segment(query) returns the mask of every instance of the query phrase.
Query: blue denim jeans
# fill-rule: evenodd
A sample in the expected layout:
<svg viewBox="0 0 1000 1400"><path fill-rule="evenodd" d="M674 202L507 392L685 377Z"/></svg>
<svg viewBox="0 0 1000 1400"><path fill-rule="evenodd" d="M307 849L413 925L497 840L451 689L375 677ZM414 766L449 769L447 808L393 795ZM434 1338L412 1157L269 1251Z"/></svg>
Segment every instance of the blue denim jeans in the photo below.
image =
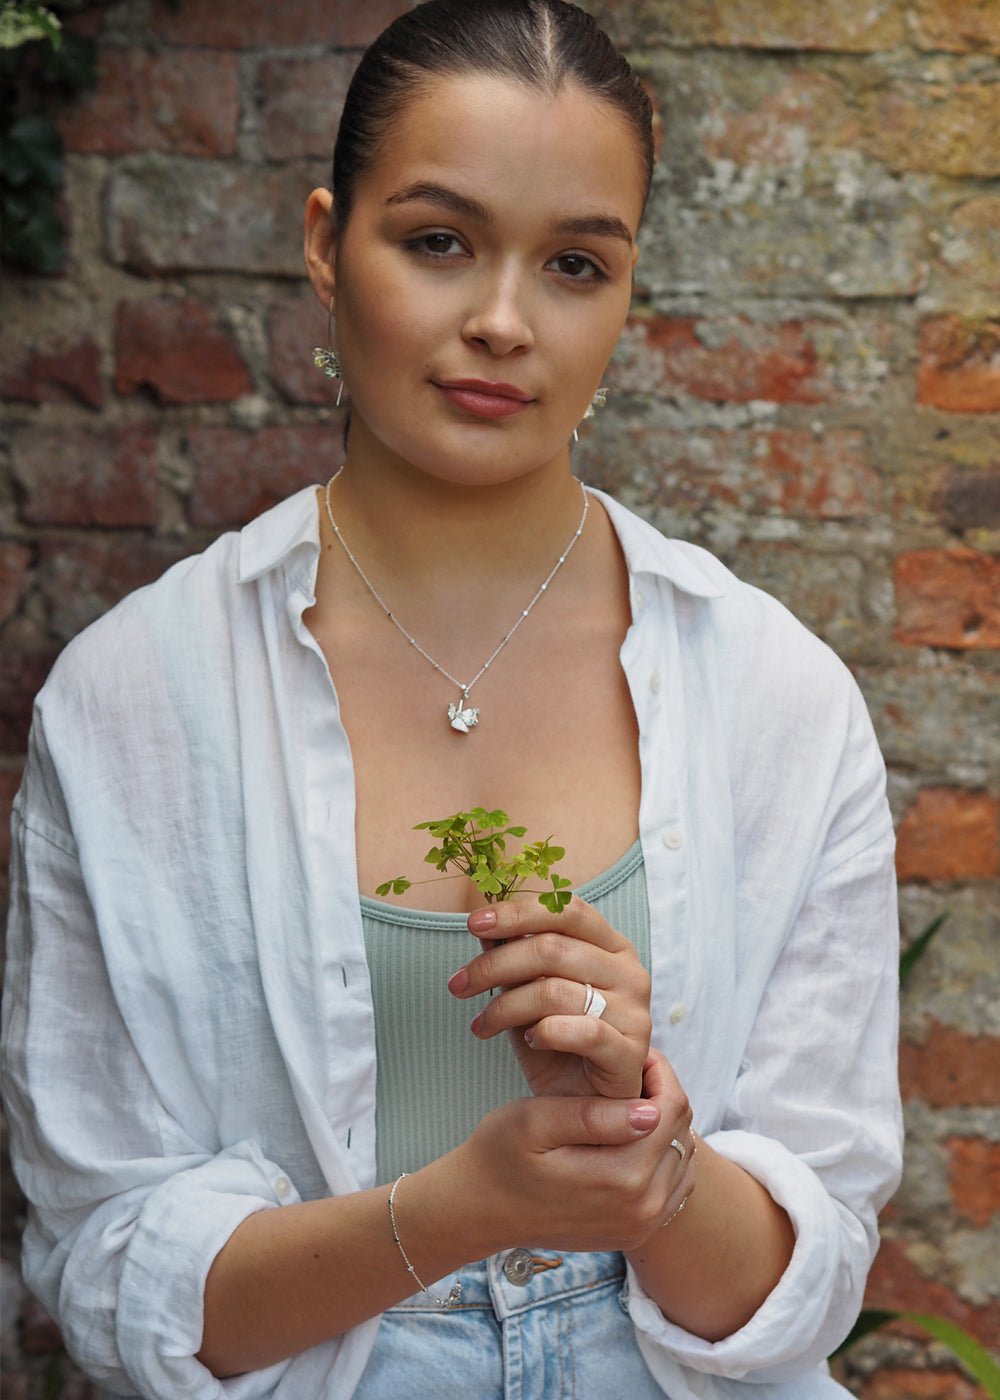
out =
<svg viewBox="0 0 1000 1400"><path fill-rule="evenodd" d="M621 1299L625 1275L623 1257L618 1253L566 1254L543 1250L510 1250L469 1266L463 1271L461 1303L445 1310L420 1292L383 1314L373 1352L353 1400L591 1400L664 1400L664 1393L646 1368ZM457 1275L451 1275L431 1287L436 1296L446 1297Z"/></svg>

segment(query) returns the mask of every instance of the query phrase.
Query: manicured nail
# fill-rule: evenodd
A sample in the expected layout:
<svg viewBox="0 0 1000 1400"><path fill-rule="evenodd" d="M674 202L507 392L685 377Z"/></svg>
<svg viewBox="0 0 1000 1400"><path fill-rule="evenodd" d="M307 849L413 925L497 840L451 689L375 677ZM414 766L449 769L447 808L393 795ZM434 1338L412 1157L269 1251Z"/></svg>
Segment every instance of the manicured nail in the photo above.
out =
<svg viewBox="0 0 1000 1400"><path fill-rule="evenodd" d="M469 983L469 975L467 970L464 966L454 973L448 981L447 985L450 992L455 995L461 995L466 989Z"/></svg>
<svg viewBox="0 0 1000 1400"><path fill-rule="evenodd" d="M470 1023L470 1031L474 1034L478 1035L483 1023L483 1013L481 1012L474 1017Z"/></svg>
<svg viewBox="0 0 1000 1400"><path fill-rule="evenodd" d="M497 919L496 911L489 909L481 909L471 913L466 924L472 933L480 933L485 932L495 927Z"/></svg>
<svg viewBox="0 0 1000 1400"><path fill-rule="evenodd" d="M529 1027L524 1032L524 1039L528 1046L533 1048L536 1040L536 1032L534 1027Z"/></svg>
<svg viewBox="0 0 1000 1400"><path fill-rule="evenodd" d="M629 1105L628 1114L629 1123L633 1130L644 1133L650 1131L656 1127L659 1121L659 1111L655 1105L648 1102L638 1101Z"/></svg>

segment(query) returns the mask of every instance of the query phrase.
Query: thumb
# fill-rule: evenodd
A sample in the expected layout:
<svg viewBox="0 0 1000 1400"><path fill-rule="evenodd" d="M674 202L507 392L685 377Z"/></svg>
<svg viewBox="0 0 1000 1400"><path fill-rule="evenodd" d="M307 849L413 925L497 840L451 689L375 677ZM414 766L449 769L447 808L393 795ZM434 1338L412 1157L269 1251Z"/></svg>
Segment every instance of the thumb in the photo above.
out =
<svg viewBox="0 0 1000 1400"><path fill-rule="evenodd" d="M549 1097L535 1099L535 1105L544 1105L545 1120L540 1133L542 1150L566 1146L623 1146L647 1136L659 1125L661 1114L659 1106L645 1099L619 1100L598 1096L575 1097Z"/></svg>

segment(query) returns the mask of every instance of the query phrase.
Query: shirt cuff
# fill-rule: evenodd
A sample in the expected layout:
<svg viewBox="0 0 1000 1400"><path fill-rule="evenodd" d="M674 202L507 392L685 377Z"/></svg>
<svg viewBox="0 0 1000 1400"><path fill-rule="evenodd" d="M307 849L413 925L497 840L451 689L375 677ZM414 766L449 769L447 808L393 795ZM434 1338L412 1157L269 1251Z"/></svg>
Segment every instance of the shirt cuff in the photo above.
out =
<svg viewBox="0 0 1000 1400"><path fill-rule="evenodd" d="M127 1247L120 1277L116 1314L116 1341L122 1364L140 1394L200 1400L225 1396L229 1400L254 1400L274 1389L288 1362L221 1382L195 1358L202 1344L204 1285L215 1257L242 1222L257 1211L300 1201L291 1180L265 1158L256 1144L247 1140L228 1148L201 1166L173 1175L146 1198Z"/></svg>
<svg viewBox="0 0 1000 1400"><path fill-rule="evenodd" d="M643 1289L632 1267L628 1266L628 1309L647 1356L662 1349L671 1361L704 1373L737 1379L753 1373L753 1381L778 1382L795 1378L824 1361L846 1335L860 1308L866 1275L873 1251L862 1223L830 1197L819 1178L804 1162L775 1140L742 1131L724 1131L706 1137L706 1143L757 1179L791 1218L796 1237L792 1257L782 1277L751 1319L738 1332L712 1343L669 1322Z"/></svg>

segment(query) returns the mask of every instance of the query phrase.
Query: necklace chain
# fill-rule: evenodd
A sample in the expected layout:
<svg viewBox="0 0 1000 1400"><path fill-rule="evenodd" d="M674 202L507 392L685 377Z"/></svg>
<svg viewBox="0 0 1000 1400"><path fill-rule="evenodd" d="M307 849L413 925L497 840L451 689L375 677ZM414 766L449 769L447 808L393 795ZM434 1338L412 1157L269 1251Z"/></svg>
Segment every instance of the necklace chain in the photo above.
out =
<svg viewBox="0 0 1000 1400"><path fill-rule="evenodd" d="M327 481L324 496L326 512L333 531L349 560L370 593L394 625L412 647L439 673L462 692L459 704L449 704L448 716L451 727L465 734L478 723L479 709L467 705L470 693L531 612L565 562L583 532L589 509L589 498L582 484L583 508L578 526L569 543L529 603L470 682L466 684L457 679L429 654L407 630L384 601L352 552L335 521L330 504L330 489L342 467Z"/></svg>

